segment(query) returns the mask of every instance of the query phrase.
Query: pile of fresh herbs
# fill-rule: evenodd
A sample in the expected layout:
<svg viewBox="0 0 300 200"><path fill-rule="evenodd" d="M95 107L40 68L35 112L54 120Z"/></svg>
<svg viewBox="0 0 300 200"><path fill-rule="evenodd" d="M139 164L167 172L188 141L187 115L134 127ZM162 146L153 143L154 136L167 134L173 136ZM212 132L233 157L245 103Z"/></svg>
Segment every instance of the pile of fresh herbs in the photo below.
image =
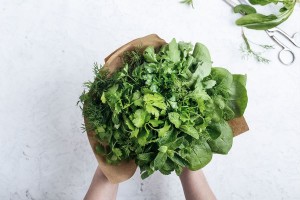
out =
<svg viewBox="0 0 300 200"><path fill-rule="evenodd" d="M121 69L112 75L105 68L95 64L94 70L95 76L94 81L85 84L88 90L81 95L80 101L83 105L83 115L87 120L86 129L94 130L99 143L96 147L96 152L105 157L107 163L116 164L125 160L134 160L141 170L142 178L146 178L157 170L166 175L174 171L179 175L184 167L194 170L198 170L208 164L212 158L213 153L227 154L232 145L233 137L232 130L227 121L243 115L247 102L246 75L234 75L224 68L218 67L212 67L212 61L208 50L202 43L196 43L195 47L189 43L181 42L177 43L174 39L169 43L156 50L150 46L144 50L138 49L124 53L124 63Z"/></svg>

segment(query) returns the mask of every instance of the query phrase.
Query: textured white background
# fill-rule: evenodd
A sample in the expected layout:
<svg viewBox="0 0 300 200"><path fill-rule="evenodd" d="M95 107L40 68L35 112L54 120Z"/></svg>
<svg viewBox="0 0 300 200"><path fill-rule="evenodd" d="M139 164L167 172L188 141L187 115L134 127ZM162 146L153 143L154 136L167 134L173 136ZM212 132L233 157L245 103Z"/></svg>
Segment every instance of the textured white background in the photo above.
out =
<svg viewBox="0 0 300 200"><path fill-rule="evenodd" d="M236 73L248 73L248 85L249 105L245 115L252 131L235 138L233 147L228 156L214 156L213 160L204 170L212 188L219 200L238 200L242 199L259 200L300 199L300 49L293 48L297 57L295 64L289 67L281 65L276 58L279 47L264 55L272 59L271 65L259 64L251 59L243 60L239 49L242 42L240 29L234 25L235 16L227 5L219 0L195 0L195 10L182 5L175 0L53 0L46 1L35 0L0 0L0 200L69 200L82 199L89 185L97 165L86 136L81 130L82 119L80 110L75 105L83 89L82 83L93 78L92 67L94 61L102 63L105 56L121 45L135 38L155 32L168 41L174 37L178 39L192 42L201 41L210 49L215 66L223 66ZM163 176L158 173L143 182L137 172L132 179L120 185L118 196L119 200L152 200L184 199L180 183L175 175ZM300 10L299 5L290 20L281 26L289 33L300 31ZM273 44L264 32L246 31L252 41Z"/></svg>

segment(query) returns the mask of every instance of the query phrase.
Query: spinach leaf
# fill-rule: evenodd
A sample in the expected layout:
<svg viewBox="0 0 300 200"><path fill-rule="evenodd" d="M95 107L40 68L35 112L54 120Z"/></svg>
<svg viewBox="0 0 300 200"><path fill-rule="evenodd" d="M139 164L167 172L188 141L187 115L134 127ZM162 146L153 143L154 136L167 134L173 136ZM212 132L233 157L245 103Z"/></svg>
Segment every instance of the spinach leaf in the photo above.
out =
<svg viewBox="0 0 300 200"><path fill-rule="evenodd" d="M208 143L212 151L212 152L220 154L227 154L231 148L232 147L233 139L233 135L232 130L228 123L227 122L223 122L221 123L216 125L218 128L218 132L219 130L221 134L220 135L217 139L213 140L209 140Z"/></svg>

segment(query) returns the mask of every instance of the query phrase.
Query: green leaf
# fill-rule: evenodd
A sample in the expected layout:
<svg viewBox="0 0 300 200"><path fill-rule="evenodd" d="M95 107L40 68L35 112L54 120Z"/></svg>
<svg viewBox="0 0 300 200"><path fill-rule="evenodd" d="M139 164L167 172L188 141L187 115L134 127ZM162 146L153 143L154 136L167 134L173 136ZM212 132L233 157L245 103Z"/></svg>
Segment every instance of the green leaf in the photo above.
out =
<svg viewBox="0 0 300 200"><path fill-rule="evenodd" d="M249 0L250 3L254 5L262 5L262 6L272 3L277 3L280 1L276 0Z"/></svg>
<svg viewBox="0 0 300 200"><path fill-rule="evenodd" d="M235 13L241 13L245 15L252 14L257 12L255 8L253 6L241 4L239 5L238 5L235 7L233 9Z"/></svg>
<svg viewBox="0 0 300 200"><path fill-rule="evenodd" d="M161 120L149 120L149 122L153 127L157 127L162 124L165 123Z"/></svg>
<svg viewBox="0 0 300 200"><path fill-rule="evenodd" d="M231 128L227 122L223 122L222 124L218 124L218 129L221 133L220 135L217 139L208 141L208 143L211 149L214 153L223 154L227 154L231 148L232 147L233 139L233 133Z"/></svg>
<svg viewBox="0 0 300 200"><path fill-rule="evenodd" d="M125 123L130 130L134 130L135 128L131 121L127 118L125 114L123 114L123 119L125 122Z"/></svg>
<svg viewBox="0 0 300 200"><path fill-rule="evenodd" d="M167 152L168 148L167 146L161 146L159 149L160 152L165 153Z"/></svg>
<svg viewBox="0 0 300 200"><path fill-rule="evenodd" d="M106 154L106 150L104 146L100 144L97 144L97 146L95 148L96 153L101 155L105 155Z"/></svg>
<svg viewBox="0 0 300 200"><path fill-rule="evenodd" d="M167 154L165 153L159 152L154 160L154 167L155 169L159 169L163 167L165 162L166 162L167 158Z"/></svg>
<svg viewBox="0 0 300 200"><path fill-rule="evenodd" d="M131 133L130 139L131 138L137 138L139 131L139 129L134 129Z"/></svg>
<svg viewBox="0 0 300 200"><path fill-rule="evenodd" d="M149 142L148 139L149 135L149 131L146 129L142 129L144 130L139 131L138 137L137 137L139 145L143 147L144 146Z"/></svg>
<svg viewBox="0 0 300 200"><path fill-rule="evenodd" d="M193 74L193 77L201 78L199 79L202 80L209 75L210 75L211 71L211 62L207 62L205 61L202 63L198 63L196 70Z"/></svg>
<svg viewBox="0 0 300 200"><path fill-rule="evenodd" d="M105 92L103 92L101 98L102 103L106 104L104 103L106 103Z"/></svg>
<svg viewBox="0 0 300 200"><path fill-rule="evenodd" d="M154 115L157 120L159 116L159 110L153 106L148 104L145 106L146 111L149 113Z"/></svg>
<svg viewBox="0 0 300 200"><path fill-rule="evenodd" d="M216 84L216 81L214 80L209 80L204 82L205 88L205 89L209 89L213 88Z"/></svg>
<svg viewBox="0 0 300 200"><path fill-rule="evenodd" d="M137 159L136 159L137 161L136 162L140 165L144 165L148 163L152 162L155 157L155 153L151 152L149 153L142 153L137 155Z"/></svg>
<svg viewBox="0 0 300 200"><path fill-rule="evenodd" d="M180 115L178 113L174 112L170 112L169 114L168 112L168 117L170 121L170 122L174 124L176 128L179 128L181 124Z"/></svg>
<svg viewBox="0 0 300 200"><path fill-rule="evenodd" d="M206 46L201 43L196 43L194 49L193 54L192 54L194 58L198 60L199 61L211 63L211 57L209 51Z"/></svg>
<svg viewBox="0 0 300 200"><path fill-rule="evenodd" d="M194 171L198 170L202 168L210 162L212 158L212 154L211 150L209 146L206 141L200 141L202 142L197 142L193 147L192 149L189 149L189 153L185 155L185 159L187 160L189 164L188 167L189 169Z"/></svg>
<svg viewBox="0 0 300 200"><path fill-rule="evenodd" d="M154 106L163 110L165 110L167 107L166 103L165 105L165 100L163 96L157 93L153 94L146 94L143 98L144 102L149 105Z"/></svg>
<svg viewBox="0 0 300 200"><path fill-rule="evenodd" d="M234 111L235 115L235 117L239 117L243 115L245 110L247 106L248 100L247 91L245 87L239 82L238 81L240 80L234 80L230 88L230 95L231 95L228 102L228 106Z"/></svg>
<svg viewBox="0 0 300 200"><path fill-rule="evenodd" d="M164 127L158 130L158 136L159 138L164 137L169 130L171 126L166 122L165 123Z"/></svg>
<svg viewBox="0 0 300 200"><path fill-rule="evenodd" d="M171 61L175 63L179 62L180 60L180 52L178 48L178 45L175 39L171 39L173 40L169 43L168 47L169 47L168 55Z"/></svg>
<svg viewBox="0 0 300 200"><path fill-rule="evenodd" d="M221 88L222 90L226 90L230 88L233 80L233 76L232 75L227 69L219 67L213 67L212 70L211 75L213 79L217 82L217 87Z"/></svg>
<svg viewBox="0 0 300 200"><path fill-rule="evenodd" d="M243 85L245 87L246 87L247 77L247 75L235 74L233 76L233 81L236 81Z"/></svg>
<svg viewBox="0 0 300 200"><path fill-rule="evenodd" d="M144 126L142 125L144 125L146 121L147 113L146 111L142 109L139 109L135 111L134 115L134 119L132 121L135 126L139 128L142 127Z"/></svg>
<svg viewBox="0 0 300 200"><path fill-rule="evenodd" d="M253 13L253 14L246 15L240 18L236 21L236 24L240 26L244 26L248 28L259 30L264 30L272 28L282 23L282 21L278 21L277 22L278 18L277 16L272 14L270 15L265 15L257 13Z"/></svg>
<svg viewBox="0 0 300 200"><path fill-rule="evenodd" d="M180 130L196 139L199 139L199 134L198 132L193 126L189 125L181 125L180 128Z"/></svg>
<svg viewBox="0 0 300 200"><path fill-rule="evenodd" d="M155 51L153 46L150 46L146 48L143 54L144 57L147 62L152 63L154 62L155 63L157 62L156 57Z"/></svg>
<svg viewBox="0 0 300 200"><path fill-rule="evenodd" d="M132 100L134 105L137 106L142 106L143 102L143 98L142 100L140 91L136 91L133 93Z"/></svg>

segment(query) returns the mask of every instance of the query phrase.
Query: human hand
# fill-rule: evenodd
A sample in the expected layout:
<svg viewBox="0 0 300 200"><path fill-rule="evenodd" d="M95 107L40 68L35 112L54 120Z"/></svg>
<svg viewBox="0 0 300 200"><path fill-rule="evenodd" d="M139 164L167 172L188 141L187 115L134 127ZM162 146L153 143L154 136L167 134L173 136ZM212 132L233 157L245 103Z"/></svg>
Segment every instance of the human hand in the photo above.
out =
<svg viewBox="0 0 300 200"><path fill-rule="evenodd" d="M186 200L216 200L216 198L208 184L202 170L194 171L188 170L190 169L185 168L180 176L181 183L183 188Z"/></svg>
<svg viewBox="0 0 300 200"><path fill-rule="evenodd" d="M110 183L106 177L101 170L99 166L98 166L95 173L90 186L84 200L115 200L116 198L118 188L118 184L114 184Z"/></svg>

